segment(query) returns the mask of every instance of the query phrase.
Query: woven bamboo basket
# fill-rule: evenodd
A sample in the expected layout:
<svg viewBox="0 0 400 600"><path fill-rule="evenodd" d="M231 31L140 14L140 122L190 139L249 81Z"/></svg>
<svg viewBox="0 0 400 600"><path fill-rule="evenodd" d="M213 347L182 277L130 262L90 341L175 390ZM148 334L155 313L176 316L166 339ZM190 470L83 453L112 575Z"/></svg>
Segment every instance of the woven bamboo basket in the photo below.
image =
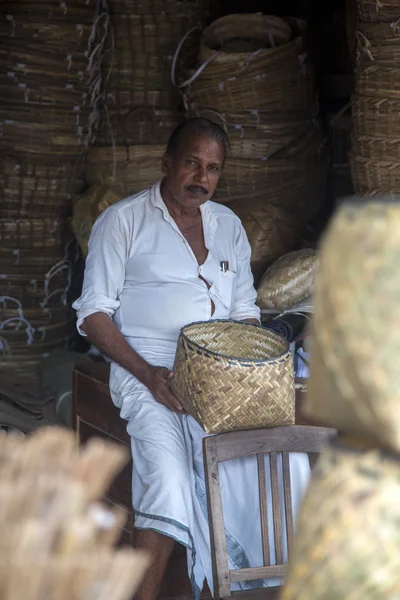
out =
<svg viewBox="0 0 400 600"><path fill-rule="evenodd" d="M371 160L380 161L384 157L386 161L400 162L400 137L394 137L378 136L374 137L358 135L353 135L351 145L353 154Z"/></svg>
<svg viewBox="0 0 400 600"><path fill-rule="evenodd" d="M171 389L181 402L186 411L194 417L207 433L218 433L237 430L294 424L294 380L292 360L287 341L283 338L258 326L229 321L209 321L189 325L183 328L179 337L174 367L174 377L171 383Z"/></svg>
<svg viewBox="0 0 400 600"><path fill-rule="evenodd" d="M170 110L175 112L179 109L180 103L180 98L177 90L171 87L169 90L149 90L151 89L138 90L133 88L128 90L106 90L104 104L110 110L120 110L129 111L134 108L146 106L154 108L158 110Z"/></svg>
<svg viewBox="0 0 400 600"><path fill-rule="evenodd" d="M355 189L361 191L370 189L385 188L400 188L400 161L396 160L378 160L351 154L350 159L352 178Z"/></svg>
<svg viewBox="0 0 400 600"><path fill-rule="evenodd" d="M88 184L93 185L97 183L108 185L122 184L127 195L137 193L150 186L162 176L161 165L161 160L165 150L165 145L140 145L128 147L119 147L93 148L89 150L86 175Z"/></svg>
<svg viewBox="0 0 400 600"><path fill-rule="evenodd" d="M251 265L256 287L267 268L282 255L292 250L300 238L305 221L279 206L269 204L264 193L264 198L254 199L248 198L242 202L233 202L229 206L241 220L252 249Z"/></svg>
<svg viewBox="0 0 400 600"><path fill-rule="evenodd" d="M400 42L399 38L392 41L379 42L371 41L364 35L360 29L356 31L357 39L357 53L356 51L357 60L362 60L364 59L372 61L377 61L389 62L398 60L400 56Z"/></svg>
<svg viewBox="0 0 400 600"><path fill-rule="evenodd" d="M397 0L357 0L358 13L361 21L370 22L393 22L398 20L400 16L399 6Z"/></svg>
<svg viewBox="0 0 400 600"><path fill-rule="evenodd" d="M191 15L197 15L200 11L207 17L211 11L212 2L208 0L113 0L110 9L111 14L158 15L162 13L169 15L187 13Z"/></svg>
<svg viewBox="0 0 400 600"><path fill-rule="evenodd" d="M29 251L36 249L45 252L47 248L55 252L64 248L66 243L70 241L71 237L71 233L66 222L50 218L45 219L36 218L38 219L0 219L0 251L11 250Z"/></svg>
<svg viewBox="0 0 400 600"><path fill-rule="evenodd" d="M400 39L400 29L397 20L394 22L368 22L358 21L357 29L367 40L367 41L373 44L385 45L398 44Z"/></svg>
<svg viewBox="0 0 400 600"><path fill-rule="evenodd" d="M230 150L229 154L230 158L247 159L261 159L270 156L289 145L309 128L309 115L298 113L285 113L277 115L263 112L225 113L205 107L190 106L191 115L205 117L221 126L228 135L230 142Z"/></svg>
<svg viewBox="0 0 400 600"><path fill-rule="evenodd" d="M302 249L285 255L278 259L266 272L263 276L258 289L257 300L258 306L262 309L268 309L282 311L290 308L299 302L312 295L314 287L315 275L318 263L316 251L311 249Z"/></svg>
<svg viewBox="0 0 400 600"><path fill-rule="evenodd" d="M316 279L315 308L312 337L311 378L305 411L318 421L341 431L367 437L378 447L400 450L398 372L396 359L399 342L396 325L399 318L399 307L396 301L397 288L393 273L400 253L398 235L400 220L400 208L397 202L364 198L359 202L349 202L343 205L334 218L325 236L319 256L320 264ZM331 286L334 272L336 285Z"/></svg>
<svg viewBox="0 0 400 600"><path fill-rule="evenodd" d="M220 51L213 61L215 65L227 66L227 64L245 61L255 52L262 55L264 49L277 47L287 43L291 37L291 27L284 19L268 15L256 14L231 14L216 20L203 31L200 43L199 60L203 62L212 57L216 52Z"/></svg>
<svg viewBox="0 0 400 600"><path fill-rule="evenodd" d="M400 493L400 467L398 459L374 450L362 451L337 445L323 451L316 466L298 517L294 547L289 568L289 574L282 590L282 600L326 600L344 598L378 600L385 599L395 600L400 592L398 569L400 558L399 504L397 500Z"/></svg>
<svg viewBox="0 0 400 600"><path fill-rule="evenodd" d="M112 187L96 184L90 188L84 195L77 199L75 203L71 225L75 234L84 257L88 255L88 243L93 225L98 216L107 208L124 197L124 190L122 186L116 186Z"/></svg>
<svg viewBox="0 0 400 600"><path fill-rule="evenodd" d="M400 99L400 78L399 71L393 62L385 61L387 62L380 61L379 64L375 62L366 66L364 62L359 65L355 72L355 90L358 95L364 96L368 96L379 99Z"/></svg>
<svg viewBox="0 0 400 600"><path fill-rule="evenodd" d="M276 48L268 49L259 54L253 53L252 57L244 61L235 63L227 62L220 65L211 60L205 68L198 74L196 79L193 75L191 84L185 89L185 83L180 85L187 97L195 104L206 106L211 106L215 109L228 112L238 112L247 110L284 111L311 111L315 103L315 92L310 67L303 57L299 55L297 44L295 40Z"/></svg>
<svg viewBox="0 0 400 600"><path fill-rule="evenodd" d="M24 218L47 217L62 218L66 216L70 209L72 195L80 192L84 186L84 162L78 163L79 155L75 153L74 159L69 161L67 156L58 155L58 165L52 154L50 162L45 154L38 157L31 154L32 147L27 143L25 153L21 146L15 155L3 154L0 166L0 218L7 218L17 217ZM38 146L39 151L43 150Z"/></svg>
<svg viewBox="0 0 400 600"><path fill-rule="evenodd" d="M102 146L112 145L121 146L144 145L150 142L156 144L166 144L172 132L182 119L182 115L178 112L165 109L158 109L144 106L146 107L136 107L132 109L110 109L105 114L100 124L99 130L96 135L95 146Z"/></svg>
<svg viewBox="0 0 400 600"><path fill-rule="evenodd" d="M352 99L352 115L355 132L360 135L373 137L386 136L400 137L400 100L381 98L382 99L371 98L366 96L354 95Z"/></svg>

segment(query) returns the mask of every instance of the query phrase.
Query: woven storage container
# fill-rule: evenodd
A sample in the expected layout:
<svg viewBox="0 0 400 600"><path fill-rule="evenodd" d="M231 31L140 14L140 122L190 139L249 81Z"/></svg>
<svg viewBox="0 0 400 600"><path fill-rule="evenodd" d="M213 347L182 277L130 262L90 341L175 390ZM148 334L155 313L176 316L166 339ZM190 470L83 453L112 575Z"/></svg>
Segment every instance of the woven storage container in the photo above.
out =
<svg viewBox="0 0 400 600"><path fill-rule="evenodd" d="M396 65L389 61L376 63L368 60L367 64L364 60L355 70L355 89L356 93L365 96L369 96L373 98L386 99L400 99L400 74Z"/></svg>
<svg viewBox="0 0 400 600"><path fill-rule="evenodd" d="M256 286L259 283L266 269L282 255L292 250L300 238L305 221L295 216L281 207L271 204L264 198L251 200L250 198L243 202L234 202L228 205L239 217L246 232L252 250L251 261L251 266Z"/></svg>
<svg viewBox="0 0 400 600"><path fill-rule="evenodd" d="M383 156L386 161L400 162L400 137L373 136L353 135L352 138L351 146L353 154L366 159L371 159L380 162Z"/></svg>
<svg viewBox="0 0 400 600"><path fill-rule="evenodd" d="M298 517L293 552L290 563L288 576L282 592L281 600L335 600L347 598L354 600L396 600L400 593L400 584L397 567L400 563L400 511L398 499L400 492L400 464L398 459L376 451L360 451L336 445L323 451L316 466Z"/></svg>
<svg viewBox="0 0 400 600"><path fill-rule="evenodd" d="M314 287L315 272L317 268L318 262L316 251L311 249L303 249L286 254L278 259L266 272L263 276L258 289L257 303L260 308L281 311L288 309L297 303L312 295Z"/></svg>
<svg viewBox="0 0 400 600"><path fill-rule="evenodd" d="M95 146L102 146L113 145L118 146L145 145L150 141L155 144L166 144L172 132L182 119L182 115L173 111L144 106L131 109L108 109L108 111L102 120L98 131L96 135Z"/></svg>
<svg viewBox="0 0 400 600"><path fill-rule="evenodd" d="M400 137L400 100L381 98L382 99L371 98L367 96L354 95L352 98L352 116L355 132L359 135L363 135L372 137L379 136Z"/></svg>
<svg viewBox="0 0 400 600"><path fill-rule="evenodd" d="M295 416L294 391L294 375L292 358L287 341L280 336L255 325L229 321L211 321L190 324L182 329L178 342L171 388L187 412L195 418L207 433L213 433L273 426L293 424Z"/></svg>
<svg viewBox="0 0 400 600"><path fill-rule="evenodd" d="M112 186L118 184L122 186L127 195L137 193L150 186L162 176L161 163L162 157L165 151L165 145L138 145L127 147L100 147L92 148L88 151L86 177L88 185L99 183Z"/></svg>
<svg viewBox="0 0 400 600"><path fill-rule="evenodd" d="M400 188L400 161L388 160L378 160L355 155L351 155L350 161L353 183L356 191L361 191L370 189L385 188Z"/></svg>
<svg viewBox="0 0 400 600"><path fill-rule="evenodd" d="M71 223L74 232L76 236L84 258L88 253L88 244L92 228L95 221L100 214L110 206L124 197L124 191L123 186L116 186L112 187L96 184L90 188L86 193L76 200L74 205L73 216Z"/></svg>
<svg viewBox="0 0 400 600"><path fill-rule="evenodd" d="M312 111L315 103L315 92L309 66L299 54L297 44L293 41L282 46L266 50L259 54L255 54L244 62L227 62L221 65L214 66L214 59L210 61L204 69L184 92L192 102L205 106L211 106L218 110L233 112L245 110L286 111Z"/></svg>
<svg viewBox="0 0 400 600"><path fill-rule="evenodd" d="M400 206L397 201L371 200L364 198L359 202L349 202L341 207L332 221L322 244L314 298L315 308L312 337L311 374L308 397L305 409L312 418L341 431L365 436L377 446L400 451L400 388L397 358L400 351L400 340L397 327L400 317L396 271L400 256L400 242L398 234L400 223Z"/></svg>
<svg viewBox="0 0 400 600"><path fill-rule="evenodd" d="M372 22L390 22L397 21L400 17L399 5L397 0L357 0L358 13L361 21Z"/></svg>
<svg viewBox="0 0 400 600"><path fill-rule="evenodd" d="M221 52L214 58L214 64L225 65L231 63L236 63L250 58L252 53L256 52L261 53L263 49L276 47L288 42L291 37L291 27L284 19L273 16L258 14L231 14L218 19L205 29L201 37L199 58L202 63L219 51Z"/></svg>
<svg viewBox="0 0 400 600"><path fill-rule="evenodd" d="M229 158L250 159L262 159L270 156L288 146L305 133L310 128L310 117L305 113L267 113L259 111L250 111L238 113L230 113L218 111L205 107L199 107L191 104L190 109L191 115L205 117L221 126L228 135L230 142Z"/></svg>

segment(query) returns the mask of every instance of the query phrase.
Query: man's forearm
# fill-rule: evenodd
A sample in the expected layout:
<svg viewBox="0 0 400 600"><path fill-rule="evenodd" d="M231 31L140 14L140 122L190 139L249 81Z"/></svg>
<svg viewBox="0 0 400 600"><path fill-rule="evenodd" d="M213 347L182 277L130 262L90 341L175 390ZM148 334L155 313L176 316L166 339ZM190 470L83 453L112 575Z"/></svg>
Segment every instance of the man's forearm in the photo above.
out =
<svg viewBox="0 0 400 600"><path fill-rule="evenodd" d="M123 335L113 321L107 314L101 312L97 312L85 318L81 328L86 334L90 342L99 350L128 371L134 375L143 384L149 369L149 365L128 343Z"/></svg>

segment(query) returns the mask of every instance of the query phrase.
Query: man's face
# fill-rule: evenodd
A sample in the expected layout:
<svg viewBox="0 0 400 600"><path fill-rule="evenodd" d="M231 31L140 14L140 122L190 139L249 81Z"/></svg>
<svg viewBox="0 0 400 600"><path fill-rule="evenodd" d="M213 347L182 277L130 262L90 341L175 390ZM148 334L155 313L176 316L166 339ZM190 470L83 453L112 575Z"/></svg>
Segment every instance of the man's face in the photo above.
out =
<svg viewBox="0 0 400 600"><path fill-rule="evenodd" d="M203 204L212 197L218 182L223 164L224 158L223 148L221 143L208 137L193 134L189 134L180 144L173 156L164 155L163 162L163 171L165 175L165 186L172 195L177 203L186 208L196 208Z"/></svg>

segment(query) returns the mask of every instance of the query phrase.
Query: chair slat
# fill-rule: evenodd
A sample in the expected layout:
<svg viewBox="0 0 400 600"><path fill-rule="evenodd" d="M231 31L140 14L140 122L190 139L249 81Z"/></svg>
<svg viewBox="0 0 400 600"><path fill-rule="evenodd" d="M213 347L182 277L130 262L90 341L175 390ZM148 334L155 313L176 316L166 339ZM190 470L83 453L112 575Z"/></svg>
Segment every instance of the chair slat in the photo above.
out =
<svg viewBox="0 0 400 600"><path fill-rule="evenodd" d="M214 588L219 596L229 596L231 593L230 576L228 560L221 493L217 455L217 443L215 437L210 437L205 439L205 452L204 456L205 460L205 472L208 491L207 498L210 532L211 551L213 566L213 578Z"/></svg>
<svg viewBox="0 0 400 600"><path fill-rule="evenodd" d="M270 565L269 536L268 531L267 501L266 490L265 459L264 454L257 455L258 478L260 507L261 529L263 556L263 563L265 567Z"/></svg>
<svg viewBox="0 0 400 600"><path fill-rule="evenodd" d="M284 495L285 513L286 525L287 541L288 553L290 557L291 547L294 533L293 530L293 518L292 503L291 488L290 465L290 459L289 454L285 452L282 456L283 466L283 481Z"/></svg>
<svg viewBox="0 0 400 600"><path fill-rule="evenodd" d="M283 564L282 530L282 526L279 491L277 460L277 453L274 452L269 454L270 460L271 483L272 497L273 516L275 544L276 564Z"/></svg>

